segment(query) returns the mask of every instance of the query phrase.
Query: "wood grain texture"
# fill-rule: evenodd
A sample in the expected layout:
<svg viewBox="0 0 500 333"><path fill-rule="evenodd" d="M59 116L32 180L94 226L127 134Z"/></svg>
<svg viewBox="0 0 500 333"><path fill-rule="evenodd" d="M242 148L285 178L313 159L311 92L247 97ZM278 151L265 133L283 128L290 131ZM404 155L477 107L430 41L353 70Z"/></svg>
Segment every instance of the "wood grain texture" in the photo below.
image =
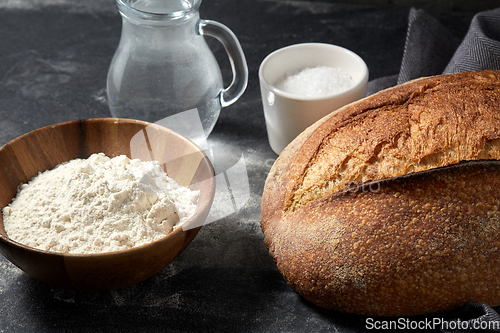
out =
<svg viewBox="0 0 500 333"><path fill-rule="evenodd" d="M87 158L94 153L102 152L110 157L126 155L130 158L137 158L146 161L154 159L165 165L168 175L182 185L201 191L196 214L187 222L183 228L179 228L160 240L130 250L101 254L64 254L34 249L10 240L4 230L2 217L0 215L0 252L14 264L33 277L57 286L80 290L108 290L122 288L142 281L156 274L174 260L188 245L194 238L205 221L213 201L215 190L215 181L213 168L208 158L201 149L189 140L174 132L163 127L136 120L106 118L73 121L49 126L28 133L12 141L0 148L0 208L7 206L16 194L19 185L28 181L39 172L52 169L58 164L77 158Z"/></svg>

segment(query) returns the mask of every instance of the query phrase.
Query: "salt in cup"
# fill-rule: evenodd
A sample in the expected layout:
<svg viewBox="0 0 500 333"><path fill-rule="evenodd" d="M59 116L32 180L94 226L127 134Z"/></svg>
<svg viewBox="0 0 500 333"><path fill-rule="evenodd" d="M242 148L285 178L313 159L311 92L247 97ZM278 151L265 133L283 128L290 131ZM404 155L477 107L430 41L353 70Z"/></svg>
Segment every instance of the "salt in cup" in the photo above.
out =
<svg viewBox="0 0 500 333"><path fill-rule="evenodd" d="M259 79L263 106L269 142L273 151L279 155L283 149L303 131L318 120L341 107L357 100L365 97L368 78L368 69L363 59L353 52L342 47L323 43L303 43L289 46L279 49L268 55L261 64L259 70ZM315 83L309 80L324 81L326 75L333 70L337 72L330 78L340 85L346 84L344 78L345 74L351 78L350 86L339 89L335 89L332 84L325 84L325 91L317 94L310 93L321 88L308 89ZM283 80L288 80L291 85L283 86ZM293 89L302 89L303 93L299 93ZM303 79L302 85L296 81Z"/></svg>

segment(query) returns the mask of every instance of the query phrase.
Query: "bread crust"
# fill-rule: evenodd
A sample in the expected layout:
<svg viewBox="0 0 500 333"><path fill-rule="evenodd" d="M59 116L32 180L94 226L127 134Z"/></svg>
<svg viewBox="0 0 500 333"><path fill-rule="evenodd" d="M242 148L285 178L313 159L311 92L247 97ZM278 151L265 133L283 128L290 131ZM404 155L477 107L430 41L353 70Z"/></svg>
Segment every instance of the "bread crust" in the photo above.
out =
<svg viewBox="0 0 500 333"><path fill-rule="evenodd" d="M304 297L317 305L334 310L371 316L406 316L451 310L472 301L500 305L500 281L496 278L500 272L500 195L497 190L500 185L499 139L500 135L500 71L481 71L419 79L381 92L349 105L320 120L297 137L282 153L273 166L266 181L261 204L261 227L265 236L265 244L287 282ZM335 147L346 147L350 155L360 157L352 165L352 172L337 165ZM411 131L415 118L415 111L426 113L426 128ZM347 180L335 187L330 180L342 178L345 170ZM357 169L361 176L353 181ZM373 127L367 135L368 125Z"/></svg>

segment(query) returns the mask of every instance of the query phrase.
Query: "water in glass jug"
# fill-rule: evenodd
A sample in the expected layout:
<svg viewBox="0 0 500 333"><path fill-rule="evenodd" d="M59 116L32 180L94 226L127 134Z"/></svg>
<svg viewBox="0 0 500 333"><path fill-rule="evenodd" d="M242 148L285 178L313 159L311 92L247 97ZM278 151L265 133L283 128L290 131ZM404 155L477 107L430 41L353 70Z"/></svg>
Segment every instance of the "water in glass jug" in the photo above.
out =
<svg viewBox="0 0 500 333"><path fill-rule="evenodd" d="M199 19L200 0L117 0L117 5L122 17L122 32L120 41L109 68L107 83L108 104L113 117L128 118L157 122L181 112L197 110L206 138L212 130L220 113L220 109L233 103L242 95L247 86L248 72L246 61L241 47L235 35L225 26L215 21ZM206 42L204 36L214 37L222 43L228 55L233 73L233 80L228 87L224 89L221 72L217 62Z"/></svg>

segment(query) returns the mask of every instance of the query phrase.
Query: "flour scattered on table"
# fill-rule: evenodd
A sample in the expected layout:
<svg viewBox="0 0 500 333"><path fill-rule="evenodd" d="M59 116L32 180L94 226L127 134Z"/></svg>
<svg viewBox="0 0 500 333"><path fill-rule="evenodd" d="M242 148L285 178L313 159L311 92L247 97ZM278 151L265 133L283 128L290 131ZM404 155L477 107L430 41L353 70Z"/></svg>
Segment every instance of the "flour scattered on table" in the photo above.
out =
<svg viewBox="0 0 500 333"><path fill-rule="evenodd" d="M111 159L102 153L93 155L86 159L76 159L59 165L54 169L40 173L29 182L20 186L18 193L11 203L3 209L5 231L11 239L23 244L45 250L67 253L96 253L122 250L142 245L162 238L191 217L196 209L199 193L177 184L174 180L167 176L159 162L142 162L137 159L130 159L123 155Z"/></svg>

